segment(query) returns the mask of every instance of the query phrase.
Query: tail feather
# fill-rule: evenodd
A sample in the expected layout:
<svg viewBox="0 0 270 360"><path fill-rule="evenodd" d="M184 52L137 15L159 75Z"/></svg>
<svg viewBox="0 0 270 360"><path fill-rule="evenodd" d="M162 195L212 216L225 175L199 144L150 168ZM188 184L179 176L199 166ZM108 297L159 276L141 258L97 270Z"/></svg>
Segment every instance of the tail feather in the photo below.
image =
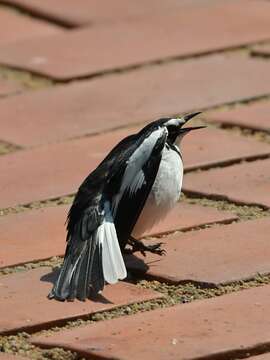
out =
<svg viewBox="0 0 270 360"><path fill-rule="evenodd" d="M74 263L73 271L72 275L70 279L69 290L69 300L73 300L77 297L82 300L84 300L87 296L80 287L80 284L84 281L82 277L83 277L84 273L83 274L85 263L88 259L89 258L91 258L91 254L89 252L89 241L85 241L75 264Z"/></svg>
<svg viewBox="0 0 270 360"><path fill-rule="evenodd" d="M84 301L91 293L95 294L104 289L105 281L111 284L115 283L120 279L124 279L127 275L125 266L119 245L116 232L115 227L111 219L105 219L101 225L96 230L89 234L87 240L81 240L81 227L77 227L77 230L69 240L64 261L58 279L49 295L50 298L55 298L59 300L73 300L77 298Z"/></svg>
<svg viewBox="0 0 270 360"><path fill-rule="evenodd" d="M106 220L100 229L102 241L102 252L103 250L102 259L102 265L105 279L108 283L112 284L116 283L120 279L124 279L127 275L126 269L121 252L117 237L116 230L111 218L107 217Z"/></svg>
<svg viewBox="0 0 270 360"><path fill-rule="evenodd" d="M98 244L99 248L97 252L96 250L93 261L93 269L95 269L96 270L92 271L92 284L91 284L94 293L98 293L99 290L104 288L105 282L103 271L102 262L102 247L100 243Z"/></svg>
<svg viewBox="0 0 270 360"><path fill-rule="evenodd" d="M60 273L56 282L54 286L49 295L49 298L55 298L59 300L64 300L68 298L69 294L70 280L71 282L72 274L74 269L74 265L72 259L70 246L68 243L67 247L64 262L61 268Z"/></svg>
<svg viewBox="0 0 270 360"><path fill-rule="evenodd" d="M76 246L70 246L68 252L65 257L58 279L49 295L49 298L54 298L58 300L73 300L77 298L84 301L90 295L92 291L96 293L104 288L104 278L101 269L99 268L101 260L97 261L101 256L100 246L96 243L94 235L91 238L85 241L76 242Z"/></svg>

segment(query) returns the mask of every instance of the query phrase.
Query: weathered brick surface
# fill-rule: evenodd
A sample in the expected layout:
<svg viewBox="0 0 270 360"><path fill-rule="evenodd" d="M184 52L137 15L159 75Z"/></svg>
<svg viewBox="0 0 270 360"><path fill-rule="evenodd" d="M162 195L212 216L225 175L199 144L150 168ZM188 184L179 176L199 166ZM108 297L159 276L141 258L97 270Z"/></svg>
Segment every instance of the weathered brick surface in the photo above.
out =
<svg viewBox="0 0 270 360"><path fill-rule="evenodd" d="M3 276L0 279L0 298L1 302L0 315L0 332L16 331L23 329L35 328L47 325L82 316L104 310L112 309L121 305L144 301L161 297L161 294L150 290L140 288L134 285L122 282L117 283L113 286L107 285L101 295L95 299L84 302L77 301L73 302L61 302L54 300L49 300L47 296L51 289L52 285L52 279L55 279L55 274L52 273L50 268L40 268L34 270Z"/></svg>
<svg viewBox="0 0 270 360"><path fill-rule="evenodd" d="M63 32L62 29L54 25L41 21L35 19L28 16L23 15L13 10L6 9L3 6L0 10L0 46L6 45L11 43L15 44L23 40L28 40L31 38L45 36Z"/></svg>
<svg viewBox="0 0 270 360"><path fill-rule="evenodd" d="M263 40L270 39L270 3L263 1L239 1L233 1L211 3L207 6L193 6L183 7L166 15L146 17L136 21L118 23L112 26L98 26L56 35L43 40L33 39L6 47L0 52L0 62L25 69L31 70L56 79L67 79L89 75L112 69L141 64L146 62L179 56L183 56L207 52L246 44ZM219 21L222 15L223 21Z"/></svg>
<svg viewBox="0 0 270 360"><path fill-rule="evenodd" d="M241 106L225 111L219 111L213 112L206 116L207 121L215 123L219 123L231 126L238 126L249 129L270 132L270 101L264 101L263 102L255 103L249 105Z"/></svg>
<svg viewBox="0 0 270 360"><path fill-rule="evenodd" d="M32 201L53 198L75 192L82 181L99 163L118 141L136 129L130 129L110 132L89 138L78 139L64 143L51 145L10 154L0 157L0 167L7 170L0 176L0 185L1 207L5 207L28 203ZM270 147L253 140L244 141L238 136L227 134L223 131L206 129L187 136L183 144L183 155L186 169L193 169L199 166L206 166L242 158L264 155Z"/></svg>
<svg viewBox="0 0 270 360"><path fill-rule="evenodd" d="M128 66L165 58L210 51L270 38L269 24L270 20L270 5L265 1L258 2L250 1L246 2L238 1L234 3L219 2L216 6L211 5L207 7L192 7L189 12L181 11L151 18L148 17L137 22L119 23L112 26L97 27L59 34L42 41L36 39L7 47L0 53L0 61L10 65L32 70L56 79L65 79L97 73L107 70ZM220 15L226 18L220 22ZM189 26L192 21L196 26Z"/></svg>
<svg viewBox="0 0 270 360"><path fill-rule="evenodd" d="M220 169L213 169L207 172L207 176L204 172L193 174L187 174L185 178L184 189L190 191L200 194L211 196L216 196L229 199L229 200L240 203L261 205L270 208L270 184L269 180L270 172L270 159L267 160L244 163Z"/></svg>
<svg viewBox="0 0 270 360"><path fill-rule="evenodd" d="M66 234L64 225L69 206L52 207L0 217L0 245L1 249L0 258L0 267L4 267L19 264L25 262L34 261L64 254L65 246L65 238ZM200 206L181 203L160 223L147 232L145 235L153 235L180 229L187 229L215 222L229 222L236 218L233 214L226 212Z"/></svg>
<svg viewBox="0 0 270 360"><path fill-rule="evenodd" d="M23 95L15 99L10 98L2 101L0 106L1 116L1 139L21 145L35 145L69 138L75 136L103 131L121 126L148 121L160 116L190 111L216 105L250 98L270 93L270 62L250 60L244 56L229 56L219 55L206 58L140 69L129 73L113 75L90 81L63 86Z"/></svg>
<svg viewBox="0 0 270 360"><path fill-rule="evenodd" d="M159 257L158 255L148 254L145 258L141 255L131 256L128 257L128 268L133 271L147 274L153 278L176 282L189 280L208 283L217 284L240 280L255 276L258 273L270 273L269 261L270 251L269 246L270 220L267 218L223 226L219 226L209 229L168 236L161 239L164 244L164 248L167 252L166 256Z"/></svg>
<svg viewBox="0 0 270 360"><path fill-rule="evenodd" d="M44 146L38 149L17 152L0 157L0 162L5 170L1 175L0 183L1 207L15 206L17 204L22 204L37 200L52 198L76 192L80 184L90 171L97 165L101 158L100 152L104 153L107 147L103 143L95 150L95 142L91 139L83 139L83 140L54 145L48 147Z"/></svg>
<svg viewBox="0 0 270 360"><path fill-rule="evenodd" d="M0 77L0 96L1 101L4 99L1 99L1 98L9 95L13 95L22 91L23 86L20 84L10 80L6 80L6 79Z"/></svg>
<svg viewBox="0 0 270 360"><path fill-rule="evenodd" d="M259 142L254 139L248 138L222 130L209 128L196 131L186 136L183 140L183 157L186 170L189 170L198 168L202 168L219 164L224 164L232 162L238 159L245 159L270 154L270 145Z"/></svg>
<svg viewBox="0 0 270 360"><path fill-rule="evenodd" d="M9 266L25 262L34 261L47 258L58 255L63 255L65 248L65 221L68 209L67 205L36 210L0 217L0 242L1 246L0 263L0 267Z"/></svg>
<svg viewBox="0 0 270 360"><path fill-rule="evenodd" d="M17 355L6 353L4 353L0 352L0 359L3 360L25 360L25 357L19 356L16 354Z"/></svg>
<svg viewBox="0 0 270 360"><path fill-rule="evenodd" d="M117 0L112 3L105 0L77 0L76 3L71 1L68 3L64 0L59 0L56 2L53 0L48 0L45 2L41 0L5 0L5 2L14 5L16 5L26 10L48 18L71 26L94 25L101 23L106 24L109 22L116 22L126 20L128 21L133 18L148 16L154 13L158 13L173 9L182 5L183 1L180 3L176 0L168 0L165 2L161 0L149 0L140 4L139 6L131 0ZM210 3L212 0L204 0L203 3ZM187 0L184 2L187 6L191 1Z"/></svg>
<svg viewBox="0 0 270 360"><path fill-rule="evenodd" d="M77 351L84 356L95 356L107 359L115 358L123 360L131 358L135 360L154 359L160 360L169 359L194 359L219 355L236 350L240 350L244 353L263 344L269 344L270 337L269 308L270 286L247 290L213 299L198 301L185 305L181 305L127 317L123 317L113 320L106 321L72 330L63 331L51 336L37 336L33 338L33 343L43 346L60 346Z"/></svg>
<svg viewBox="0 0 270 360"><path fill-rule="evenodd" d="M153 236L175 231L178 230L186 230L202 226L208 224L219 222L224 223L230 222L237 219L237 217L231 213L226 211L220 211L216 209L202 206L198 205L193 205L179 202L173 209L161 222L157 224L151 229L144 233L143 236Z"/></svg>

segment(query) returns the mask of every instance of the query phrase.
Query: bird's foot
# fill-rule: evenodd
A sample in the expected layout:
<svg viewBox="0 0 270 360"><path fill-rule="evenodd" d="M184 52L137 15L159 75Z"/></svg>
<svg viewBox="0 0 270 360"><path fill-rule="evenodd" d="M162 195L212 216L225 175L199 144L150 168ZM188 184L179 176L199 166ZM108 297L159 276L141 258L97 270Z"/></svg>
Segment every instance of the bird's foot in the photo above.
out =
<svg viewBox="0 0 270 360"><path fill-rule="evenodd" d="M163 243L161 242L155 244L149 245L145 245L143 242L132 237L128 242L128 243L131 247L131 249L127 249L127 252L130 253L134 253L139 251L144 256L146 256L146 252L150 252L161 256L166 254L166 250L165 249L161 249L161 245L163 245Z"/></svg>

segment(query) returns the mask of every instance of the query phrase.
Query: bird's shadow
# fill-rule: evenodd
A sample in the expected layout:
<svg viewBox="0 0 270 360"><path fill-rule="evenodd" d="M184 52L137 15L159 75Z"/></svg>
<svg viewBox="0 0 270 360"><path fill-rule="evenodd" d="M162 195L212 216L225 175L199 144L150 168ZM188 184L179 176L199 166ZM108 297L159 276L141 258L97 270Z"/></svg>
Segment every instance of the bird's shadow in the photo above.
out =
<svg viewBox="0 0 270 360"><path fill-rule="evenodd" d="M153 266L151 265L154 263L160 261L160 259L154 260L150 262L146 257L144 258L137 257L135 254L125 254L124 256L124 260L127 268L128 268L132 271L138 271L141 273L145 273L149 270L150 266L149 265Z"/></svg>
<svg viewBox="0 0 270 360"><path fill-rule="evenodd" d="M58 278L60 272L60 268L55 268L50 272L41 276L40 281L52 283L50 284L54 285L54 284ZM91 294L88 299L94 302L96 302L106 304L114 304L104 296L101 294Z"/></svg>
<svg viewBox="0 0 270 360"><path fill-rule="evenodd" d="M58 268L52 268L54 269L50 272L41 276L40 280L44 282L48 282L52 284L54 284L56 281L58 277L60 272L60 268L56 267Z"/></svg>
<svg viewBox="0 0 270 360"><path fill-rule="evenodd" d="M149 266L143 259L139 258L135 255L128 254L130 255L125 254L124 257L125 262L127 267L128 268L132 269L135 273L138 271L141 273L145 273L149 270ZM40 281L44 282L48 282L54 285L58 278L60 272L60 268L59 267L55 267L49 272L41 276ZM91 301L106 304L112 304L114 303L101 294L97 294L91 294L88 299ZM125 281L129 282L129 275Z"/></svg>

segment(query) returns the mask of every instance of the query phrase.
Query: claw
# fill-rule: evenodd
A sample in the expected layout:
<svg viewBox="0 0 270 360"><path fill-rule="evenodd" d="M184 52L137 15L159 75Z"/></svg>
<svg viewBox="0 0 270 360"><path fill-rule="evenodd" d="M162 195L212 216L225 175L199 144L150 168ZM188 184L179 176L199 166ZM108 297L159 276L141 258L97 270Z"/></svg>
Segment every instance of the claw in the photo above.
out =
<svg viewBox="0 0 270 360"><path fill-rule="evenodd" d="M161 242L151 245L145 245L142 241L138 240L135 239L131 237L129 244L130 245L132 246L131 253L137 252L138 251L145 257L147 251L161 256L166 254L166 250L159 248L165 243Z"/></svg>
<svg viewBox="0 0 270 360"><path fill-rule="evenodd" d="M146 254L144 250L140 250L140 252L145 258L146 256Z"/></svg>
<svg viewBox="0 0 270 360"><path fill-rule="evenodd" d="M166 250L159 248L165 243L161 242L156 244L151 245L147 246L148 250L149 251L155 254L162 256L166 254Z"/></svg>

